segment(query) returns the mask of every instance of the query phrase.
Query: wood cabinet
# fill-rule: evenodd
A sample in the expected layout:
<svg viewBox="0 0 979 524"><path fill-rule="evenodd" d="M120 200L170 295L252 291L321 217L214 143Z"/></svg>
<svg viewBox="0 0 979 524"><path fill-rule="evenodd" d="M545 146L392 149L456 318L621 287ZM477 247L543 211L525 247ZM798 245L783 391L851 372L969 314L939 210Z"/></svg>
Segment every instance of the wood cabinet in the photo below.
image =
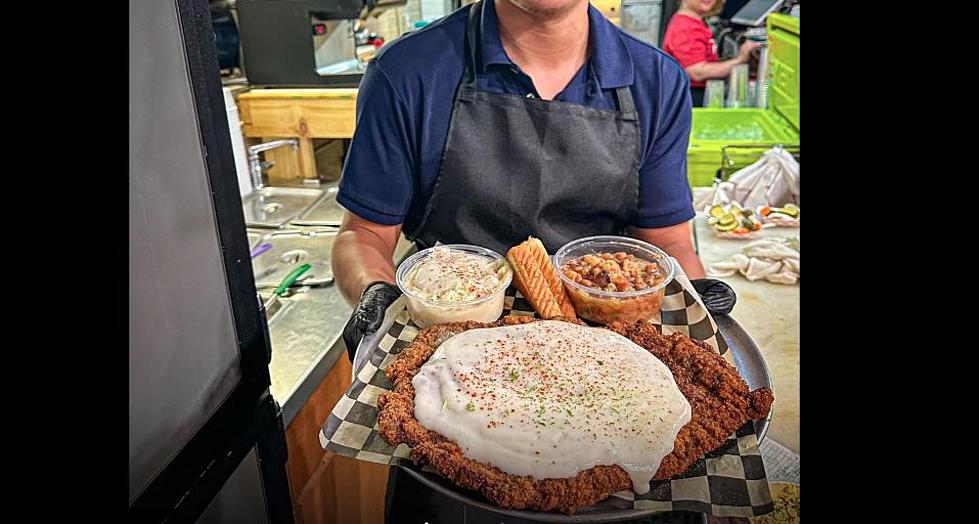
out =
<svg viewBox="0 0 979 524"><path fill-rule="evenodd" d="M278 148L264 153L266 159L274 161L276 165L268 170L269 185L292 185L300 183L305 179L317 178L316 155L313 139L349 139L353 136L355 125L356 101L358 90L354 88L313 88L309 89L253 89L237 96L237 100L244 136L269 141L281 138L297 138L299 146L297 151L291 148Z"/></svg>
<svg viewBox="0 0 979 524"><path fill-rule="evenodd" d="M346 523L381 524L384 517L384 506L389 466L370 463L336 455L322 449L319 440L320 429L333 407L351 383L351 363L344 353L286 429L288 452L287 470L297 524Z"/></svg>

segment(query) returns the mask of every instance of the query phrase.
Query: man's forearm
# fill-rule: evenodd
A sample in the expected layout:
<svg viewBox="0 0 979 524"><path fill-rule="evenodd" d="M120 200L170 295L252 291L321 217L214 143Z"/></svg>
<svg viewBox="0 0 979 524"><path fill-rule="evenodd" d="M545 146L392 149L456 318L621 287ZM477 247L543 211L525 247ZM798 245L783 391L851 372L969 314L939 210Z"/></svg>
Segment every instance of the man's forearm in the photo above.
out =
<svg viewBox="0 0 979 524"><path fill-rule="evenodd" d="M346 301L351 304L357 303L366 286L372 282L381 281L395 283L395 270L393 262L393 255L400 233L400 226L383 226L371 223L346 212L340 229L334 242L331 255L331 263L336 283Z"/></svg>
<svg viewBox="0 0 979 524"><path fill-rule="evenodd" d="M705 271L699 257L694 249L691 234L691 224L687 222L663 228L640 228L632 227L628 230L630 235L658 247L677 260L689 279L705 278Z"/></svg>
<svg viewBox="0 0 979 524"><path fill-rule="evenodd" d="M380 281L395 282L395 273L391 253L384 253L378 246L371 242L363 240L364 233L353 231L345 231L338 234L333 245L332 264L335 280L345 300L350 304L356 304L366 286L371 282Z"/></svg>
<svg viewBox="0 0 979 524"><path fill-rule="evenodd" d="M706 276L704 267L699 257L692 247L689 243L675 243L659 247L676 259L689 279L700 279Z"/></svg>

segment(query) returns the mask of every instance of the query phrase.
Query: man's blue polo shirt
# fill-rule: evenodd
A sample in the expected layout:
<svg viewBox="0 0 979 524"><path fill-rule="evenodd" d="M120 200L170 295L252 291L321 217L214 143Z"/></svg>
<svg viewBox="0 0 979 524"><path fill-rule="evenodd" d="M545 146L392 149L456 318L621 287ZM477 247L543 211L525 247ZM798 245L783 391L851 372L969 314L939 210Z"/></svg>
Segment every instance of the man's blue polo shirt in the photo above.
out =
<svg viewBox="0 0 979 524"><path fill-rule="evenodd" d="M357 125L347 156L337 198L343 207L367 220L386 225L405 224L408 228L421 218L438 175L453 106L453 98L463 72L466 28L469 10L469 5L442 19L387 45L370 63L360 85L357 102ZM694 215L691 192L687 178L686 157L691 121L691 102L688 77L680 65L665 53L630 36L608 21L595 7L589 5L590 60L555 99L605 110L616 110L614 89L630 85L639 118L642 140L639 180L638 218L633 225L640 227L666 227L690 220ZM483 59L476 77L478 90L521 96L536 95L532 80L507 57L499 37L493 0L486 1L481 49ZM568 176L590 176L586 173L568 173Z"/></svg>

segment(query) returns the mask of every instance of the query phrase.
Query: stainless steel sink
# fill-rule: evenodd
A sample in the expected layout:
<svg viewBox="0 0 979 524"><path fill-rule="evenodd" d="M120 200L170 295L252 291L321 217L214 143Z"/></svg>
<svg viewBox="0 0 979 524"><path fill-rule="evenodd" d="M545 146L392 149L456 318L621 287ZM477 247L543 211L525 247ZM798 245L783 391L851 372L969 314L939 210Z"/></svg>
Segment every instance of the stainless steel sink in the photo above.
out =
<svg viewBox="0 0 979 524"><path fill-rule="evenodd" d="M324 188L325 193L323 197L297 218L291 221L291 225L304 226L339 226L343 215L344 209L336 202L337 187L336 182L332 185Z"/></svg>
<svg viewBox="0 0 979 524"><path fill-rule="evenodd" d="M304 384L304 378L334 345L352 310L335 285L329 284L322 287L292 286L283 297L271 299L274 289L267 286L279 283L285 276L299 265L309 263L311 267L298 282L322 281L324 277L332 277L330 252L338 229L321 227L294 228L287 226L286 230L264 231L258 242L272 244L270 249L252 259L259 294L267 306L266 316L272 345L272 361L269 367L272 382L270 388L274 397L281 401L292 398L297 388Z"/></svg>
<svg viewBox="0 0 979 524"><path fill-rule="evenodd" d="M243 207L246 227L275 228L281 228L290 220L299 216L303 213L324 194L323 189L278 187L266 187L250 193L243 198Z"/></svg>
<svg viewBox="0 0 979 524"><path fill-rule="evenodd" d="M330 251L337 232L334 228L317 228L295 229L291 228L267 233L261 237L260 242L271 244L271 248L252 259L253 269L258 287L276 284L297 267L305 263L311 264L311 268L301 277L305 279L320 279L332 276Z"/></svg>
<svg viewBox="0 0 979 524"><path fill-rule="evenodd" d="M253 230L248 229L246 232L250 250L254 250L261 242L262 237L266 234L266 232Z"/></svg>

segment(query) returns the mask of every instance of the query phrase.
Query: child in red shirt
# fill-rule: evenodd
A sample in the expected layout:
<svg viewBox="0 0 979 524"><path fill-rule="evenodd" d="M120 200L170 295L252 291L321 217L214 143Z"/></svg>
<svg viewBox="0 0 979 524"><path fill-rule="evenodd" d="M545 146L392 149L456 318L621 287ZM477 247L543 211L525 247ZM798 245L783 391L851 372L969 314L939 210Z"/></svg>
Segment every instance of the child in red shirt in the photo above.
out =
<svg viewBox="0 0 979 524"><path fill-rule="evenodd" d="M738 56L729 60L719 61L716 44L710 29L703 19L712 14L716 5L722 4L717 0L682 0L679 8L670 20L665 33L662 48L682 65L691 79L691 91L694 107L703 106L704 88L708 79L725 79L729 76L731 68L735 65L748 62L753 51L760 46L757 42L745 41L740 47Z"/></svg>

